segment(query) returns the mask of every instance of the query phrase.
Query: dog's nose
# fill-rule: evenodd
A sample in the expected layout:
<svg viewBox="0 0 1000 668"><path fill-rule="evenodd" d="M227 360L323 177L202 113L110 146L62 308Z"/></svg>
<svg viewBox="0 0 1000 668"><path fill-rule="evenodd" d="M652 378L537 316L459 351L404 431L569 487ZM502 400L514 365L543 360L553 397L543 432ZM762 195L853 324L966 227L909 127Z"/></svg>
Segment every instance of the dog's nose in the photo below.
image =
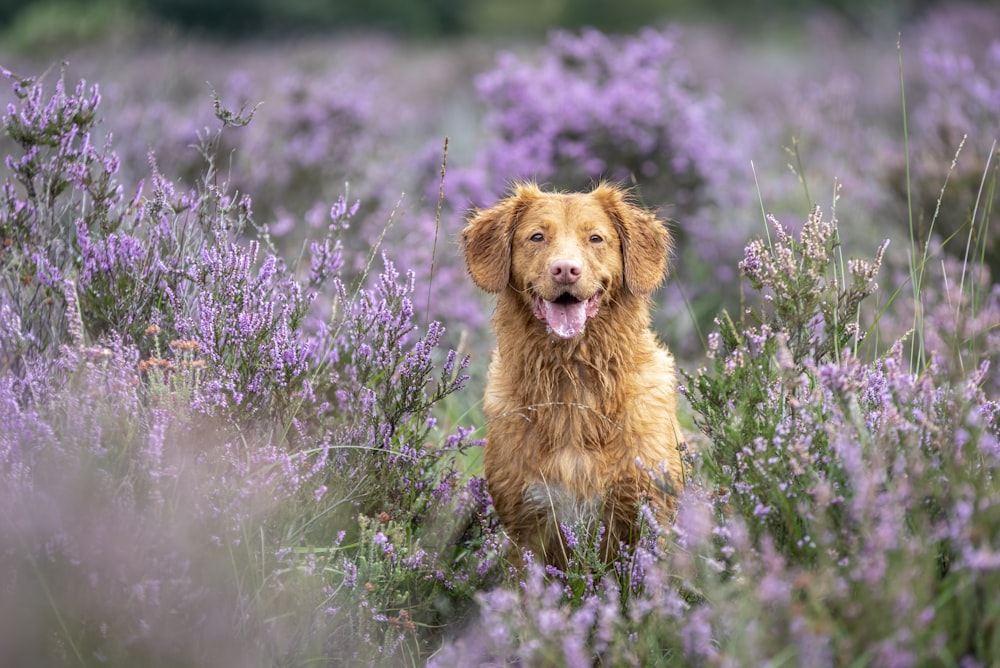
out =
<svg viewBox="0 0 1000 668"><path fill-rule="evenodd" d="M553 260L550 266L550 272L554 281L561 284L574 284L580 277L582 269L581 263L577 260L565 258Z"/></svg>

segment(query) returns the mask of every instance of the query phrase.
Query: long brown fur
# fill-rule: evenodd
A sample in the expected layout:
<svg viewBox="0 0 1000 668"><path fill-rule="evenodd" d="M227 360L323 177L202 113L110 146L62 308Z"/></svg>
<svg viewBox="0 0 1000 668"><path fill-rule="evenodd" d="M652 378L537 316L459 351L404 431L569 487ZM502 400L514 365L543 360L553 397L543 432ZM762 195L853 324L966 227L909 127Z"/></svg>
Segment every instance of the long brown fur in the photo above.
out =
<svg viewBox="0 0 1000 668"><path fill-rule="evenodd" d="M602 557L612 559L620 543L635 542L639 503L650 498L664 527L671 519L683 480L676 415L676 380L673 358L650 331L650 293L665 280L672 239L666 227L651 213L633 204L621 188L602 183L588 193L548 193L531 184L517 184L509 196L490 208L473 212L462 235L470 275L481 289L498 295L494 323L498 345L491 362L484 402L489 425L485 455L485 475L496 510L515 545L552 564L565 565L567 552L560 526L605 526ZM560 327L543 320L539 313L548 313L540 300L568 299L566 292L597 309L578 333L575 326Z"/></svg>

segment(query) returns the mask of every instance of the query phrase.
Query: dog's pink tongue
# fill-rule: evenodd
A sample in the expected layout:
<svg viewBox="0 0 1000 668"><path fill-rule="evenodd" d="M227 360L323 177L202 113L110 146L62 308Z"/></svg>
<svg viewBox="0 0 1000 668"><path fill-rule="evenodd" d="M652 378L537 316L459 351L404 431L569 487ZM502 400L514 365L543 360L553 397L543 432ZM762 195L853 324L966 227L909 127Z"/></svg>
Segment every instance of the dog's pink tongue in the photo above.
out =
<svg viewBox="0 0 1000 668"><path fill-rule="evenodd" d="M555 335L564 339L571 339L583 333L587 318L587 302L581 301L567 304L544 301L545 315L545 320L548 326Z"/></svg>

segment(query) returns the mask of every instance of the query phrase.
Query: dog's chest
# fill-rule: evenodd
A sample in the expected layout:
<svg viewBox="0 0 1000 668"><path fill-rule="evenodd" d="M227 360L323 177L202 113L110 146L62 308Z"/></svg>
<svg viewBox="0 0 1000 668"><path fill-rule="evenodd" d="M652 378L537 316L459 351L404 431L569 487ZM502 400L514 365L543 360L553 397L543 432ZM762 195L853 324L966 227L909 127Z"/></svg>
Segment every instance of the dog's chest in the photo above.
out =
<svg viewBox="0 0 1000 668"><path fill-rule="evenodd" d="M589 522L598 517L607 491L607 474L605 463L595 454L565 446L541 460L537 475L525 488L524 495L526 504L553 517L560 524L572 525L582 522Z"/></svg>
<svg viewBox="0 0 1000 668"><path fill-rule="evenodd" d="M604 478L605 463L594 453L570 447L564 447L557 450L541 461L540 473L543 478L568 489L578 496L586 496L599 491L599 479Z"/></svg>
<svg viewBox="0 0 1000 668"><path fill-rule="evenodd" d="M605 496L595 494L584 497L578 496L573 489L562 485L538 481L528 486L525 491L524 502L539 517L546 517L557 526L574 527L580 525L592 525L600 519Z"/></svg>

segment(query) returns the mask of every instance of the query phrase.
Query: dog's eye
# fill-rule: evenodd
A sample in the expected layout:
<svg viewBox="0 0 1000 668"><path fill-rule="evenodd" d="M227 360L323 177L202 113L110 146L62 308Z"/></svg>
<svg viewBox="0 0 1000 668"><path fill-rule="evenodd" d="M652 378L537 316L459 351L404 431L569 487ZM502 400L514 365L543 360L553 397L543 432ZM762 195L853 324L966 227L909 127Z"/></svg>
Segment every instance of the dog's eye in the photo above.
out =
<svg viewBox="0 0 1000 668"><path fill-rule="evenodd" d="M536 232L530 236L530 240L536 242L540 242L544 240L544 236L541 232Z"/></svg>
<svg viewBox="0 0 1000 668"><path fill-rule="evenodd" d="M604 238L597 234L594 234L590 236L590 242L595 244L603 242Z"/></svg>

